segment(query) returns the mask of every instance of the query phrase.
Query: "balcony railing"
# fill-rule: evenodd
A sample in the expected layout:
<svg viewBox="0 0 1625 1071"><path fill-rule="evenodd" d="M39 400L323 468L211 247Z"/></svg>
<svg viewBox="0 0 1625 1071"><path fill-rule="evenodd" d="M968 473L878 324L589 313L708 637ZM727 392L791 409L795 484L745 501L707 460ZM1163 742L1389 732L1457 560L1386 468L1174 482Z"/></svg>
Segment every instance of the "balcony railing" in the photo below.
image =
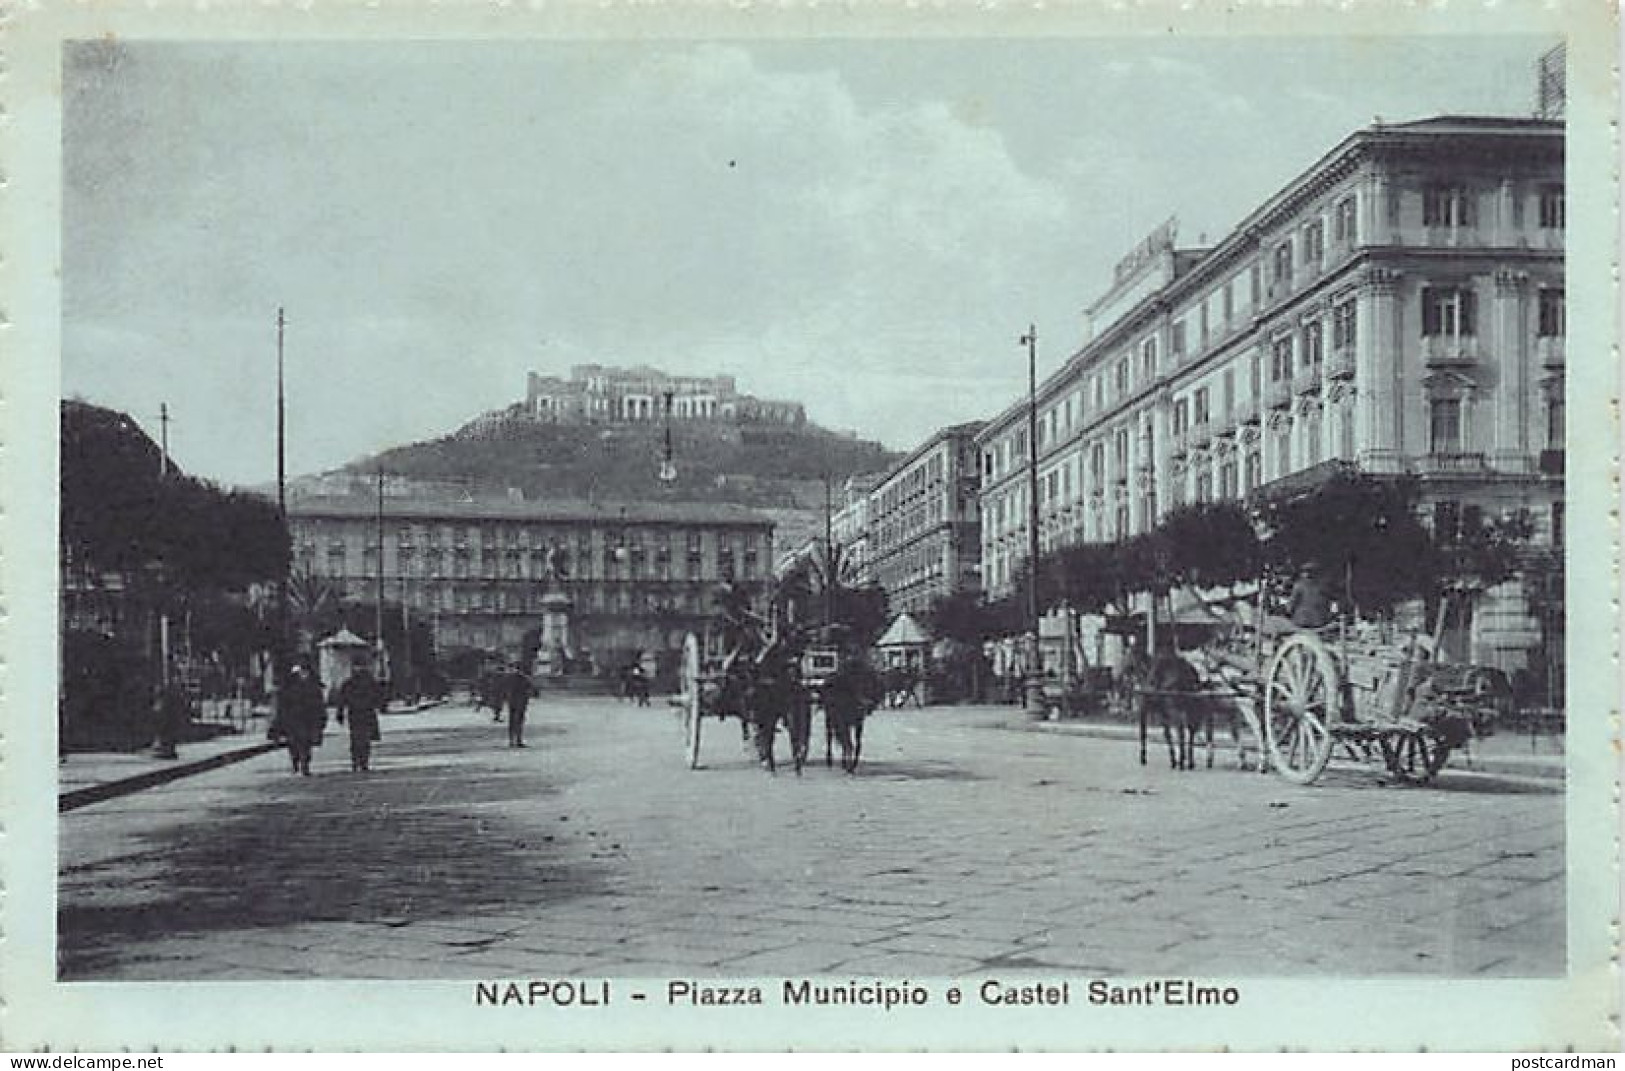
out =
<svg viewBox="0 0 1625 1071"><path fill-rule="evenodd" d="M1562 336L1538 337L1536 343L1537 352L1542 365L1549 368L1562 368L1565 363L1565 338Z"/></svg>
<svg viewBox="0 0 1625 1071"><path fill-rule="evenodd" d="M1257 422L1259 415L1259 409L1257 401L1250 397L1236 399L1231 408L1230 420L1234 425L1242 426Z"/></svg>
<svg viewBox="0 0 1625 1071"><path fill-rule="evenodd" d="M1477 336L1459 335L1424 336L1422 349L1424 362L1430 368L1456 367L1476 365L1480 359Z"/></svg>
<svg viewBox="0 0 1625 1071"><path fill-rule="evenodd" d="M1317 392L1321 386L1320 366L1315 364L1301 365L1294 369L1292 380L1293 393L1298 394L1307 394Z"/></svg>
<svg viewBox="0 0 1625 1071"><path fill-rule="evenodd" d="M1212 438L1213 428L1211 424L1205 422L1193 425L1188 431L1190 449L1197 450L1205 448Z"/></svg>
<svg viewBox="0 0 1625 1071"><path fill-rule="evenodd" d="M1332 351L1327 358L1325 365L1325 375L1328 380L1341 380L1352 379L1355 374L1355 352L1352 346L1346 346Z"/></svg>
<svg viewBox="0 0 1625 1071"><path fill-rule="evenodd" d="M1290 405L1292 394L1290 381L1285 378L1271 381L1265 384L1264 393L1265 404L1267 408L1285 408Z"/></svg>
<svg viewBox="0 0 1625 1071"><path fill-rule="evenodd" d="M1465 452L1444 451L1427 454L1422 460L1422 467L1424 471L1437 474L1481 473L1486 469L1485 455L1480 452Z"/></svg>
<svg viewBox="0 0 1625 1071"><path fill-rule="evenodd" d="M1184 456L1189 450L1189 429L1179 429L1171 433L1171 452L1174 457Z"/></svg>

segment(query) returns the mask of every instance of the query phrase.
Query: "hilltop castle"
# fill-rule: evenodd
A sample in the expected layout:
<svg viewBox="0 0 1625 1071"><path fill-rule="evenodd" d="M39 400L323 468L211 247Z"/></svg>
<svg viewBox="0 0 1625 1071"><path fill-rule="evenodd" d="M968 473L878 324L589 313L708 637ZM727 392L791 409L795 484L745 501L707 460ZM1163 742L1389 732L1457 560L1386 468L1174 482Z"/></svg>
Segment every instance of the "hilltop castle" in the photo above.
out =
<svg viewBox="0 0 1625 1071"><path fill-rule="evenodd" d="M664 420L799 425L806 421L801 403L763 399L738 393L733 376L696 377L671 375L647 366L620 368L589 364L572 366L568 380L529 372L524 412L531 418L548 423L571 424L608 423L658 423Z"/></svg>

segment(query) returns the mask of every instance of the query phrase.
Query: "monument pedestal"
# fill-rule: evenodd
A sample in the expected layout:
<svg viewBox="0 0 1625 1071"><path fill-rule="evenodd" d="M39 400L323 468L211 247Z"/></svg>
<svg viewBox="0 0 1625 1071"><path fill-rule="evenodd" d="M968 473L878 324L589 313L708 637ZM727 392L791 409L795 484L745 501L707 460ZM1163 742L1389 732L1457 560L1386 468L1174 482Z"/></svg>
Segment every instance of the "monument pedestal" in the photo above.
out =
<svg viewBox="0 0 1625 1071"><path fill-rule="evenodd" d="M567 671L570 648L570 615L573 605L568 596L555 587L543 596L542 632L537 659L537 671L545 675L561 676Z"/></svg>

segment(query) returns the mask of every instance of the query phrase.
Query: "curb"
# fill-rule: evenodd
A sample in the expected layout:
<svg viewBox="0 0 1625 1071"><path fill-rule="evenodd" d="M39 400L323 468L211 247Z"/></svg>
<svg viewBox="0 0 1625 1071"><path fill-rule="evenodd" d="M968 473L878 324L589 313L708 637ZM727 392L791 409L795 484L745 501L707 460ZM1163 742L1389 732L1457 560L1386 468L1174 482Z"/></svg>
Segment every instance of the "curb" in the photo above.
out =
<svg viewBox="0 0 1625 1071"><path fill-rule="evenodd" d="M1445 768L1452 773L1524 778L1561 784L1566 780L1566 763L1560 755L1547 758L1486 757L1474 754L1471 767L1453 761ZM1111 725L1079 723L1053 723L1022 718L984 722L983 727L1001 730L1044 733L1056 735L1135 742L1138 738L1137 726Z"/></svg>
<svg viewBox="0 0 1625 1071"><path fill-rule="evenodd" d="M58 813L62 813L167 783L178 779L236 763L281 748L280 744L263 742L235 750L217 754L208 758L191 762L178 763L131 777L76 789L59 795Z"/></svg>

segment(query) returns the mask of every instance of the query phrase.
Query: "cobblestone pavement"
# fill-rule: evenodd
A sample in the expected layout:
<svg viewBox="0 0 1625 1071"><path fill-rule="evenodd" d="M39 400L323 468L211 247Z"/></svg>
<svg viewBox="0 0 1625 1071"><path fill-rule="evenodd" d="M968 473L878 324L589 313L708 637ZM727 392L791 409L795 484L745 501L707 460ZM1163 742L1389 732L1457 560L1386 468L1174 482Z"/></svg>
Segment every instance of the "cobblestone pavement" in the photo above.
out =
<svg viewBox="0 0 1625 1071"><path fill-rule="evenodd" d="M579 699L534 707L527 750L506 749L504 728L463 707L388 719L373 773L348 773L343 740L330 736L311 779L291 776L278 753L63 815L59 920L61 973L65 979L343 978L678 977L808 974L923 978L981 972L1222 975L1557 975L1565 965L1563 795L1548 788L1449 772L1431 789L1383 787L1375 770L1334 767L1312 788L1225 767L1184 773L1138 764L1128 742L995 729L1008 710L948 708L882 713L870 721L865 765L855 777L822 767L770 776L743 754L736 723L707 722L703 770L685 768L678 724L669 709Z"/></svg>

